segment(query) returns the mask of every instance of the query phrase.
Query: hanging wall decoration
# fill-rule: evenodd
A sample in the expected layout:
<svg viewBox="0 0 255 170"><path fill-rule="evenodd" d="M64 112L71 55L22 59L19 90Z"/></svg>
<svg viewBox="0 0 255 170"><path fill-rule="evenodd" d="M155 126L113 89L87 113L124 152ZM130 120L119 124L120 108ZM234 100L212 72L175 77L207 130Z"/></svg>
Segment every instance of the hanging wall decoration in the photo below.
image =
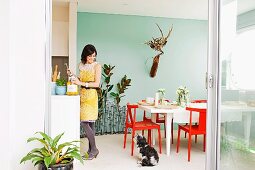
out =
<svg viewBox="0 0 255 170"><path fill-rule="evenodd" d="M156 74L158 68L159 60L160 56L164 53L162 49L167 43L167 39L168 39L173 29L173 25L169 31L167 36L165 38L162 31L158 24L156 24L159 29L160 33L161 33L161 37L155 38L152 37L152 40L150 41L145 42L145 44L150 46L150 47L156 51L161 52L155 56L154 55L153 62L150 72L150 76L155 78Z"/></svg>

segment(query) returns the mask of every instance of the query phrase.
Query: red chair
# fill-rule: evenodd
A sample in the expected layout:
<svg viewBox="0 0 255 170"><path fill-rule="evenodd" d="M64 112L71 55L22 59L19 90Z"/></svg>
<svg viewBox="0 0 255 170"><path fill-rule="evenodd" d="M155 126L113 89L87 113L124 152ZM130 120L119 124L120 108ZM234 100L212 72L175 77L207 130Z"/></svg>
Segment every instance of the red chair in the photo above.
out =
<svg viewBox="0 0 255 170"><path fill-rule="evenodd" d="M138 107L138 105L136 104L130 104L128 103L127 105L126 118L124 134L124 148L126 148L126 144L127 132L128 128L131 128L132 130L132 141L131 152L131 156L133 156L134 144L134 143L133 139L135 135L135 131L140 130L148 130L149 137L150 136L151 136L151 130L153 129L157 129L158 131L159 150L159 153L163 152L161 151L161 147L162 145L161 140L160 125L157 124L150 121L136 121L136 110ZM147 140L151 143L151 137Z"/></svg>
<svg viewBox="0 0 255 170"><path fill-rule="evenodd" d="M200 99L198 100L192 100L191 103L207 103L207 100L203 99L202 100ZM195 135L195 143L197 143L197 135ZM185 137L186 139L186 134L187 134L185 131ZM187 125L187 124L186 123L186 125Z"/></svg>
<svg viewBox="0 0 255 170"><path fill-rule="evenodd" d="M194 135L204 135L203 148L204 152L205 151L206 133L206 109L196 108L194 108L186 107L186 110L190 111L190 116L189 120L190 120L188 125L178 125L178 131L177 148L177 153L179 152L180 138L180 131L182 130L188 133L188 161L190 161L190 157L191 141L191 136ZM197 125L193 125L192 122L192 113L195 112L199 112L199 121Z"/></svg>
<svg viewBox="0 0 255 170"><path fill-rule="evenodd" d="M156 116L156 123L163 123L164 125L164 134L166 138L166 131L165 120L165 116L159 116L161 115L157 113ZM171 127L171 141L173 145L173 120L172 118ZM144 110L143 120L147 121L151 121L151 118L146 117L146 113ZM165 100L168 102L170 102L170 100ZM144 134L144 131L141 133ZM144 101L146 100L141 100Z"/></svg>
<svg viewBox="0 0 255 170"><path fill-rule="evenodd" d="M166 121L165 115L163 116L159 116L161 115L157 113L156 116L156 123L163 123L164 125L164 132L166 138L166 130L165 119ZM171 141L173 145L173 120L172 118L171 125Z"/></svg>

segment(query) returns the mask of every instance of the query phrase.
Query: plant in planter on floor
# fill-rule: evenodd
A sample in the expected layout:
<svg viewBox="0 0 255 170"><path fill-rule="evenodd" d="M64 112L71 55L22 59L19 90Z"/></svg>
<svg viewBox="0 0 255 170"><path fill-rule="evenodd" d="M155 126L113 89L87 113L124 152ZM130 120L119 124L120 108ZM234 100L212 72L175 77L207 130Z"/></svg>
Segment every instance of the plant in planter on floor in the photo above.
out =
<svg viewBox="0 0 255 170"><path fill-rule="evenodd" d="M58 143L60 139L63 135L64 133L58 135L53 139L49 136L46 134L42 132L37 132L34 134L40 134L42 138L36 137L32 137L27 140L27 142L37 141L41 143L42 147L32 149L31 151L27 153L27 155L22 158L20 162L21 163L31 160L34 165L34 166L39 165L39 169L42 170L72 170L73 168L73 160L76 159L80 161L83 165L83 161L82 158L80 154L79 147L75 144L80 142L81 141L77 141L65 142L59 145Z"/></svg>
<svg viewBox="0 0 255 170"><path fill-rule="evenodd" d="M65 95L66 93L66 83L67 83L65 79L61 78L59 79L57 79L56 82L56 94L59 95Z"/></svg>
<svg viewBox="0 0 255 170"><path fill-rule="evenodd" d="M114 85L110 84L113 74L112 72L115 67L110 65L104 64L102 68L102 82L99 89L97 90L98 94L98 118L95 124L96 134L107 134L112 133L110 134L123 132L124 128L125 114L125 106L121 107L120 106L120 101L123 96L124 98L124 92L130 84L131 80L126 78L128 76L124 76L121 81L121 82L117 84L116 92L112 92L113 90ZM81 127L81 137L85 135L83 130Z"/></svg>

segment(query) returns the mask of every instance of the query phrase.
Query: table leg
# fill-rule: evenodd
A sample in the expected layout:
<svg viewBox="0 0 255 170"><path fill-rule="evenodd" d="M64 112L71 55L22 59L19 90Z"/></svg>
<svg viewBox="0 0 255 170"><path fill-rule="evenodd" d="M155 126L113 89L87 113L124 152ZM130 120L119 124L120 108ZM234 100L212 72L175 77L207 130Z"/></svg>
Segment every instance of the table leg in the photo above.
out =
<svg viewBox="0 0 255 170"><path fill-rule="evenodd" d="M249 147L250 134L251 124L251 112L245 112L244 115L245 115L244 122L244 137L247 147Z"/></svg>
<svg viewBox="0 0 255 170"><path fill-rule="evenodd" d="M166 131L166 152L167 156L170 156L170 148L171 142L170 144L171 138L171 134L170 136L171 132L171 128L172 114L168 113L169 114L165 114L166 120L165 119L166 123L165 121Z"/></svg>
<svg viewBox="0 0 255 170"><path fill-rule="evenodd" d="M152 136L152 140L151 138L152 142L152 145L155 145L155 136L156 130L152 130L152 135L151 133ZM151 116L152 122L156 123L156 114L152 113Z"/></svg>

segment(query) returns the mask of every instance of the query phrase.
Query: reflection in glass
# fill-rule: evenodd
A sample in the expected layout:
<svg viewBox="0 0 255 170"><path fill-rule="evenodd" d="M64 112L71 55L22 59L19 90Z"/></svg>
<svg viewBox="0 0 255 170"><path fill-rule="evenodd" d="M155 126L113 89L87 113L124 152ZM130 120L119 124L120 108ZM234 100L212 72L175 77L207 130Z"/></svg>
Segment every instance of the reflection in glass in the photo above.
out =
<svg viewBox="0 0 255 170"><path fill-rule="evenodd" d="M255 75L254 77L255 69L254 65L255 61L255 2L240 0L224 0L221 6L220 41L221 75L221 120L220 155L220 169L225 170L237 170L242 169L249 170L253 170L255 166Z"/></svg>

